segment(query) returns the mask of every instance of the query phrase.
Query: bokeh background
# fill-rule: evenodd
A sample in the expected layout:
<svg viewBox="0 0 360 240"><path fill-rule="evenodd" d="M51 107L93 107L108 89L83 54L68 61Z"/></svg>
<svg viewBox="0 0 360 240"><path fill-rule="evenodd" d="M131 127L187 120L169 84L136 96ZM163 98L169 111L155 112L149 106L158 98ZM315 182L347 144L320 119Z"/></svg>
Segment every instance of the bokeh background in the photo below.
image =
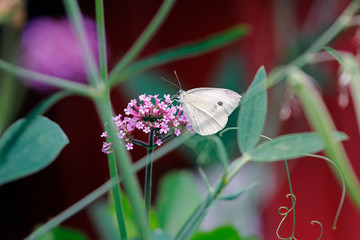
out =
<svg viewBox="0 0 360 240"><path fill-rule="evenodd" d="M261 65L269 72L276 66L287 63L307 48L336 18L350 2L345 0L260 0L197 1L179 0L166 21L139 57L147 56L162 49L203 38L238 24L247 24L250 30L248 35L236 43L204 55L171 63L151 70L133 79L133 84L123 84L112 91L112 98L115 110L121 113L129 100L136 97L135 93L145 81L151 82L161 81L162 76L175 81L172 71L177 71L184 89L206 86L231 87L240 93L244 91ZM106 156L101 152L102 140L100 136L103 127L91 102L81 97L69 97L56 104L46 115L61 126L70 139L70 144L62 152L56 161L44 170L36 174L0 187L0 239L22 239L39 224L46 221L85 196L109 178ZM290 162L291 178L296 199L296 236L300 239L317 239L320 227L309 224L313 220L321 221L324 228L323 239L360 239L360 213L347 197L336 231L330 230L342 190L327 164L319 160L306 158ZM52 71L68 78L67 67L79 64L80 59L70 44L64 46L73 58L61 59L65 55L58 49L52 48L40 51L41 47L72 42L71 37L65 39L57 36L50 22L63 21L63 31L67 31L64 8L61 1L30 0L20 9L21 15L19 22L3 22L0 26L2 58L30 68L34 65L27 65L27 54L40 54L39 59L50 64L48 69L38 71ZM261 180L261 190L251 197L256 199L256 208L252 213L242 214L242 206L232 205L234 212L238 208L237 219L231 219L233 225L251 217L256 219L240 226L242 232L256 233L262 239L277 239L275 232L281 219L277 212L279 206L290 206L291 202L285 196L289 191L283 162L260 166L252 165L249 171L253 176L243 173L246 179L240 178L235 181L240 184L248 178ZM160 6L161 0L104 0L106 33L108 45L109 64L110 70L137 38ZM338 101L338 63L326 62L306 68L307 72L315 78L338 129L349 135L350 140L344 144L358 177L360 167L358 148L360 141L351 100L347 108L340 108ZM284 103L285 84L281 83L269 92L269 107L265 133L271 137L286 133L306 131L310 128L300 108L285 120L280 120L279 113ZM21 84L16 85L17 93L12 102L5 103L13 108L8 114L11 121L23 116L55 90ZM154 190L155 194L159 179L167 172L173 169L185 169L194 167L194 162L187 160L191 150L182 148L188 155L177 152L169 154L154 165ZM98 238L86 209L64 223L65 226L82 230L90 239ZM356 28L345 31L331 43L332 48L356 52L358 44L354 39ZM25 33L34 22L48 20L48 32L55 35L40 42L41 38L31 41L25 38ZM83 13L90 19L94 18L95 2L82 0L80 4ZM292 227L290 216L279 233L288 236ZM146 151L139 150L130 152L135 160L143 156ZM161 82L171 95L178 90L165 82ZM85 81L79 71L69 77L79 81ZM89 23L89 36L92 37L93 26ZM217 217L215 210L209 213L213 219ZM144 179L144 172L138 172L139 179ZM237 204L249 204L245 200ZM211 221L207 218L204 225ZM238 154L235 150L232 155Z"/></svg>

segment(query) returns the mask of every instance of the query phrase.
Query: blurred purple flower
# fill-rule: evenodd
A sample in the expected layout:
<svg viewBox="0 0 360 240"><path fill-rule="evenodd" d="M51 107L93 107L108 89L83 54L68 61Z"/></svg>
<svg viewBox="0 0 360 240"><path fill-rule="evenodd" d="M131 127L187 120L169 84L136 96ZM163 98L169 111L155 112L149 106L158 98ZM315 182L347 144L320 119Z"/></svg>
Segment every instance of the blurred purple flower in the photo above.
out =
<svg viewBox="0 0 360 240"><path fill-rule="evenodd" d="M67 19L55 19L47 17L43 17L30 21L26 27L22 35L22 52L20 58L20 65L27 69L38 72L82 83L86 83L86 73L82 58L82 52L72 28L70 21ZM88 18L83 18L89 44L95 58L98 58L97 44L96 25L94 21ZM30 86L42 92L47 92L55 90L55 88L44 83L36 81L33 81L37 79L26 79L26 83Z"/></svg>
<svg viewBox="0 0 360 240"><path fill-rule="evenodd" d="M131 100L124 112L130 117L124 117L120 114L113 118L113 120L118 129L118 138L122 139L128 151L133 149L133 143L136 143L140 141L134 139L134 131L139 130L147 134L152 130L154 130L154 141L157 146L161 146L166 139L170 136L178 136L185 131L190 130L191 132L192 128L185 115L181 106L176 106L172 105L173 101L170 99L170 95L164 95L164 100L158 98L158 95L148 95L144 94L139 96L139 104L136 99ZM104 142L102 150L105 153L111 153L111 143ZM111 138L106 131L101 134L101 137Z"/></svg>

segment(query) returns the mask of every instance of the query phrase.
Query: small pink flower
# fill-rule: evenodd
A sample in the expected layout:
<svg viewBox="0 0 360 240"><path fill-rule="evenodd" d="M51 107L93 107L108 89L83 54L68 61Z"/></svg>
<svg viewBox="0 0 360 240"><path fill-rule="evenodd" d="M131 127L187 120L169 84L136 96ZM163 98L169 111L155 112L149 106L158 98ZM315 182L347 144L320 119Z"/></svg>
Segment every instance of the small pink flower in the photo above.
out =
<svg viewBox="0 0 360 240"><path fill-rule="evenodd" d="M179 129L175 128L174 130L174 134L177 136L178 136L182 133L181 132Z"/></svg>
<svg viewBox="0 0 360 240"><path fill-rule="evenodd" d="M101 135L101 137L110 137L107 132L108 131L104 131Z"/></svg>
<svg viewBox="0 0 360 240"><path fill-rule="evenodd" d="M125 135L124 131L120 130L117 135L118 135L119 140L120 139L123 139L124 138L126 134Z"/></svg>
<svg viewBox="0 0 360 240"><path fill-rule="evenodd" d="M127 143L126 146L127 150L132 150L133 148L133 143Z"/></svg>
<svg viewBox="0 0 360 240"><path fill-rule="evenodd" d="M163 142L159 139L158 138L156 142L157 146L161 146Z"/></svg>

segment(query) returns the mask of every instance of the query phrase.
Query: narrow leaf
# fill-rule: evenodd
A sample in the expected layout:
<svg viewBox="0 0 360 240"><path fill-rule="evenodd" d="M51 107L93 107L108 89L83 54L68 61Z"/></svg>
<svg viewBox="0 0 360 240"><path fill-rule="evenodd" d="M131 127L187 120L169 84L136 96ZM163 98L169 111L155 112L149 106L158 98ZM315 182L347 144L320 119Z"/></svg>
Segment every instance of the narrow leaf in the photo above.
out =
<svg viewBox="0 0 360 240"><path fill-rule="evenodd" d="M266 116L267 106L266 78L266 73L263 65L257 72L253 81L246 93L239 113L238 132L238 144L240 149L242 153L246 153L252 150L256 146L258 142L263 129Z"/></svg>
<svg viewBox="0 0 360 240"><path fill-rule="evenodd" d="M325 50L333 56L339 63L339 64L343 64L343 59L341 54L332 48L330 47L324 47L324 51Z"/></svg>
<svg viewBox="0 0 360 240"><path fill-rule="evenodd" d="M250 183L249 185L244 188L243 188L236 192L230 194L224 195L219 198L221 200L233 200L239 197L244 193L250 189L258 185L258 182L252 182L254 183Z"/></svg>
<svg viewBox="0 0 360 240"><path fill-rule="evenodd" d="M307 154L319 152L325 148L325 144L323 140L321 135L315 132L307 132L309 133L290 134L286 135L276 138L272 141L267 141L261 144L257 147L251 152L249 154L252 161L263 162L271 162L286 159L292 159L296 158L301 157ZM347 137L344 133L338 132L333 134L333 138L337 141L347 140Z"/></svg>
<svg viewBox="0 0 360 240"><path fill-rule="evenodd" d="M87 238L84 234L77 230L72 229L64 227L58 227L56 228L55 228L38 239L39 240L64 240L62 239L71 240L86 240Z"/></svg>
<svg viewBox="0 0 360 240"><path fill-rule="evenodd" d="M23 118L17 121L9 127L0 140L0 185L29 175L39 171L49 165L58 155L63 148L69 141L67 137L60 127L54 122L43 116L38 116L24 128L23 125L25 121Z"/></svg>
<svg viewBox="0 0 360 240"><path fill-rule="evenodd" d="M194 184L195 180L190 173L184 171L180 172L175 172L168 175L163 179L160 185L159 197L158 199L157 206L159 218L159 223L161 228L173 237L178 232L183 224L188 218L192 213L197 206L201 202L201 198L198 190Z"/></svg>
<svg viewBox="0 0 360 240"><path fill-rule="evenodd" d="M112 86L119 83L132 76L136 74L144 71L151 68L182 59L187 58L198 56L203 54L220 48L230 44L238 40L247 35L248 31L248 27L245 25L238 25L224 31L208 37L204 39L188 43L185 43L179 46L173 47L162 51L146 58L140 60L136 62L127 68L122 72L112 71L109 77L109 80Z"/></svg>
<svg viewBox="0 0 360 240"><path fill-rule="evenodd" d="M159 228L158 228L154 230L155 231L151 233L151 240L173 240L173 238L161 229Z"/></svg>
<svg viewBox="0 0 360 240"><path fill-rule="evenodd" d="M341 143L340 143L333 138L333 133L337 130L331 116L320 94L307 75L299 69L293 69L289 77L289 82L299 98L303 107L305 114L312 128L318 132L321 135L326 147L325 152L328 157L334 161L341 171L345 181L347 190L356 204L359 209L360 207L360 185L355 172L351 165L350 161L347 156L344 148Z"/></svg>

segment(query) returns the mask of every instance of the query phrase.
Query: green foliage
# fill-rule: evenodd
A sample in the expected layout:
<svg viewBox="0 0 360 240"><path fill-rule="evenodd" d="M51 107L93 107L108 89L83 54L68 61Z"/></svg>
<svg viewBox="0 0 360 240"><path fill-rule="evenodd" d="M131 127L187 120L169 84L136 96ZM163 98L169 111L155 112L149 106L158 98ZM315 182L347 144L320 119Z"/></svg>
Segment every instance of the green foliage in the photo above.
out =
<svg viewBox="0 0 360 240"><path fill-rule="evenodd" d="M307 133L291 134L281 136L272 140L273 141L267 141L261 144L249 153L251 160L261 162L269 162L287 159L292 159L301 157L307 154L319 152L325 148L325 144L320 134L312 132ZM347 139L346 135L342 133L336 133L338 134L333 134L333 138L337 141L341 141Z"/></svg>
<svg viewBox="0 0 360 240"><path fill-rule="evenodd" d="M173 240L173 238L161 229L157 228L159 229L154 229L156 230L151 233L151 240Z"/></svg>
<svg viewBox="0 0 360 240"><path fill-rule="evenodd" d="M38 239L39 240L65 240L63 239L70 240L86 240L87 238L84 234L77 230L72 229L64 227L56 227Z"/></svg>
<svg viewBox="0 0 360 240"><path fill-rule="evenodd" d="M37 116L34 120L29 123L24 118L17 121L9 127L0 140L0 154L1 158L0 167L0 185L29 175L39 171L49 165L57 157L60 152L69 141L67 137L60 127L54 122L43 116Z"/></svg>
<svg viewBox="0 0 360 240"><path fill-rule="evenodd" d="M207 136L202 136L196 135L188 140L184 143L188 146L195 152L197 157L196 162L197 165L208 165L213 163L218 162L222 164L224 168L228 166L229 162L229 157L227 151L228 151L223 142L219 137L215 135Z"/></svg>
<svg viewBox="0 0 360 240"><path fill-rule="evenodd" d="M92 207L92 218L94 222L99 223L95 225L100 228L98 230L104 238L108 238L112 239L112 237L107 234L115 231L114 230L118 231L118 227L116 213L116 209L112 194L110 194L108 199L108 203L106 206L104 203L96 205ZM134 215L131 209L131 205L127 196L121 191L121 197L126 229L129 239L138 237L139 233L136 226L136 222L134 218ZM159 221L157 212L151 208L150 211L150 225L151 229L156 229L159 225ZM111 222L108 221L109 217L111 220ZM117 231L117 236L119 236L118 232ZM109 224L104 224L107 222Z"/></svg>
<svg viewBox="0 0 360 240"><path fill-rule="evenodd" d="M238 119L238 144L240 149L242 153L247 153L253 149L259 141L264 125L266 116L267 104L266 79L266 73L264 67L261 67L257 72L252 83L247 91L242 103Z"/></svg>
<svg viewBox="0 0 360 240"><path fill-rule="evenodd" d="M180 229L182 225L190 216L194 210L201 200L198 189L194 183L196 182L193 176L189 172L183 171L168 173L161 181L159 188L159 193L156 206L159 218L159 226L166 232L172 236L175 236Z"/></svg>
<svg viewBox="0 0 360 240"><path fill-rule="evenodd" d="M231 226L223 226L209 232L198 232L190 239L193 240L242 240L257 240L257 238L253 237L244 237L240 236L235 228Z"/></svg>
<svg viewBox="0 0 360 240"><path fill-rule="evenodd" d="M119 73L116 69L110 74L109 79L110 83L113 85L122 81L134 75L154 67L182 59L201 55L208 52L215 50L219 48L230 44L240 39L248 34L248 27L244 25L238 25L221 32L215 34L204 39L195 41L190 43L184 43L179 46L176 46L159 52L149 57L142 59L125 69L123 72Z"/></svg>

